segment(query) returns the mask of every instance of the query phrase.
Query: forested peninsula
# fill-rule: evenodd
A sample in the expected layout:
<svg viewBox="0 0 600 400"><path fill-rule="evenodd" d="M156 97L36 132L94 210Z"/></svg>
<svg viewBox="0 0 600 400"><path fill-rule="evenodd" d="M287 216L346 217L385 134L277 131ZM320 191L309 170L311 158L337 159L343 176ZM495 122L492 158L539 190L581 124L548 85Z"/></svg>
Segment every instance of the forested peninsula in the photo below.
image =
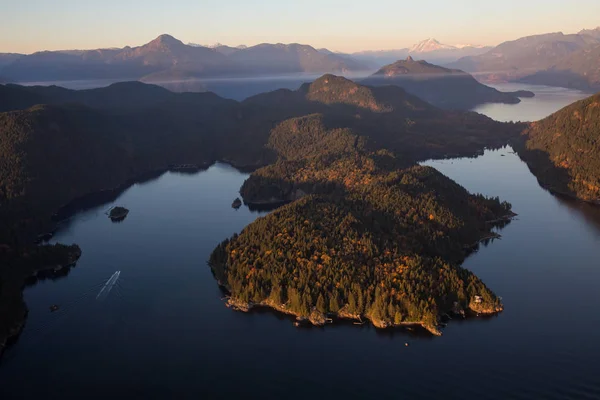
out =
<svg viewBox="0 0 600 400"><path fill-rule="evenodd" d="M478 313L494 313L502 310L502 304L496 295L471 272L460 267L467 250L485 238L494 237L492 222L512 216L510 204L470 194L464 189L432 168L417 166L397 169L398 161L387 152L368 153L352 152L314 158L288 166L293 169L283 186L298 184L300 190L315 193L301 198L252 223L239 234L224 242L213 252L210 263L220 284L230 292L229 305L246 310L255 305L267 306L320 325L330 316L359 320L368 319L378 328L417 323L436 335L440 333L437 323L443 314L471 310ZM278 164L265 169L278 169Z"/></svg>

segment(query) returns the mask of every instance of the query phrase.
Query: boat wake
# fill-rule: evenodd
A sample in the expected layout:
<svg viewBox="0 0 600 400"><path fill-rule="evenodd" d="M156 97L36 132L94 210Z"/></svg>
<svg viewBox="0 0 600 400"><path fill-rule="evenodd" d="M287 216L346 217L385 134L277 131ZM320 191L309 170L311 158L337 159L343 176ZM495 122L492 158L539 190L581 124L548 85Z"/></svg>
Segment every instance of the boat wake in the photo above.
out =
<svg viewBox="0 0 600 400"><path fill-rule="evenodd" d="M97 300L102 300L106 298L116 283L119 278L120 274L120 271L116 271L107 281L103 286L100 291L96 297Z"/></svg>

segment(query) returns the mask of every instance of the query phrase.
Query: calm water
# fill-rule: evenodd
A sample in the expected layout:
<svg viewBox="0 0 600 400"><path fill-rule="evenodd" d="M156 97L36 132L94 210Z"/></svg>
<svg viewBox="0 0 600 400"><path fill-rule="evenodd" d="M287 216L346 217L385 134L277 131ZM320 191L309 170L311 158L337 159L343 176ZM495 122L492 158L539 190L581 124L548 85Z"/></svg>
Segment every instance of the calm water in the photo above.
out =
<svg viewBox="0 0 600 400"><path fill-rule="evenodd" d="M600 208L559 199L545 192L510 148L487 152L479 158L427 162L474 192L496 195L511 202L519 217L501 231L503 237L469 257L464 263L504 299L505 311L496 318L452 321L439 339L352 325L331 325L324 328L296 329L289 319L268 312L245 314L226 309L206 261L214 246L259 216L243 207L236 211L229 206L246 176L223 164L194 175L166 174L153 181L131 187L114 202L131 209L124 223L111 223L103 213L111 204L78 214L57 236L56 241L81 244L84 256L65 279L38 283L24 292L31 312L23 336L6 354L0 365L0 398L234 398L326 398L565 399L600 399L600 314L597 309L600 302ZM116 270L122 271L119 283L104 300L95 300L100 287ZM544 101L537 113L556 111ZM62 304L59 312L49 313L49 304ZM520 105L512 108L515 120L519 115Z"/></svg>
<svg viewBox="0 0 600 400"><path fill-rule="evenodd" d="M474 111L487 115L496 120L505 122L510 121L536 121L541 119L569 104L590 96L580 91L557 87L511 83L502 83L500 84L487 84L504 92L522 90L528 90L534 92L536 96L533 98L522 98L518 105L500 104L485 104L474 108Z"/></svg>

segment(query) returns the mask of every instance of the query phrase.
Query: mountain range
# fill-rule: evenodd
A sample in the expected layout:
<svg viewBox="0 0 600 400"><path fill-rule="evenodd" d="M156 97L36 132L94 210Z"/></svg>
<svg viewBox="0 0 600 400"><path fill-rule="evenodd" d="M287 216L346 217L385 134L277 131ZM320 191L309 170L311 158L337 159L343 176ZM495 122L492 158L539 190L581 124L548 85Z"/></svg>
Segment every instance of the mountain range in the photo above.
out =
<svg viewBox="0 0 600 400"><path fill-rule="evenodd" d="M600 54L600 28L586 29L575 34L551 33L525 37L502 43L494 48L474 45L449 45L430 38L409 47L394 50L366 51L347 54L301 44L264 43L253 46L241 46L185 44L169 35L162 35L142 46L88 50L42 51L28 55L0 53L0 82L38 82L92 80L110 80L114 81L135 80L159 84L171 90L182 91L205 91L208 87L201 81L210 78L235 77L251 77L274 74L308 74L319 75L325 73L352 74L366 74L411 55L427 62L470 73L480 80L488 82L516 81L592 91L600 90L600 69L597 61Z"/></svg>
<svg viewBox="0 0 600 400"><path fill-rule="evenodd" d="M234 47L218 43L208 46L193 43L185 44L172 36L164 34L146 44L136 47L112 48L87 50L41 51L29 55L0 53L0 79L5 82L30 82L88 80L136 80L160 84L172 90L202 91L207 88L197 80L203 78L305 73L309 74L338 73L346 74L378 69L383 65L405 58L411 52L428 61L442 63L455 60L466 55L480 54L486 48L474 46L453 46L442 44L434 39L428 39L417 44L410 49L359 52L351 54L337 53L324 48L318 49L302 44L263 43L253 46L242 45Z"/></svg>
<svg viewBox="0 0 600 400"><path fill-rule="evenodd" d="M3 55L0 60L4 65L0 70L0 74L6 82L48 81L96 79L142 80L146 82L160 82L183 81L206 77L225 76L250 76L262 74L285 73L324 73L328 72L343 73L364 70L366 66L357 61L334 54L326 54L306 45L294 44L260 44L255 46L234 48L223 46L211 48L195 45L187 45L169 35L162 35L142 46L113 49L55 51L43 51L29 55L17 56Z"/></svg>
<svg viewBox="0 0 600 400"><path fill-rule="evenodd" d="M511 41L505 42L482 54L462 58L448 65L453 68L458 68L476 75L478 79L500 82L505 81L518 81L526 83L541 84L552 86L560 86L590 91L600 90L600 70L598 62L600 53L600 27L592 30L583 30L576 34L564 34L560 32L530 36Z"/></svg>

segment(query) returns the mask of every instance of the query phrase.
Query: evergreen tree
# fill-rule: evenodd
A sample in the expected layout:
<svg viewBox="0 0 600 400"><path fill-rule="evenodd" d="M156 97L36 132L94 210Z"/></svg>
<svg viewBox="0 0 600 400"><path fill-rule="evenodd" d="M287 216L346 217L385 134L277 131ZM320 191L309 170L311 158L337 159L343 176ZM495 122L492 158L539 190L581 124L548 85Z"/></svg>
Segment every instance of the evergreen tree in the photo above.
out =
<svg viewBox="0 0 600 400"><path fill-rule="evenodd" d="M319 312L324 313L326 312L325 305L325 301L322 294L319 294L317 301L316 308Z"/></svg>
<svg viewBox="0 0 600 400"><path fill-rule="evenodd" d="M338 312L340 307L339 306L338 298L337 293L335 293L330 297L329 306L329 310L332 312Z"/></svg>

